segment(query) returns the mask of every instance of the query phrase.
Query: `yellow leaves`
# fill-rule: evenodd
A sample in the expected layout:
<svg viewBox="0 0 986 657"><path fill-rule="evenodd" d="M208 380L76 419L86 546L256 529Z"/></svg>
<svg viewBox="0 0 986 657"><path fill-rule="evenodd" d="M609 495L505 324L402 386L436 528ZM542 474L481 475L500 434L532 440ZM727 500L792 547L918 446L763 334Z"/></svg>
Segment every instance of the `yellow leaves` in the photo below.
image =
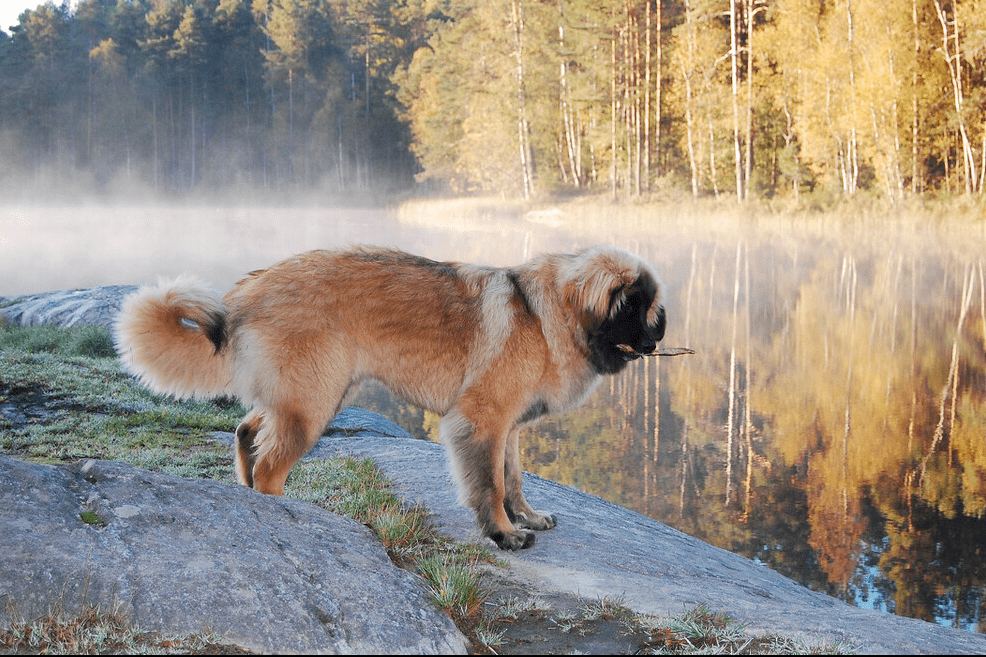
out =
<svg viewBox="0 0 986 657"><path fill-rule="evenodd" d="M117 50L117 45L113 39L109 38L102 41L96 47L92 48L89 54L90 60L97 64L99 70L111 78L117 77L123 74L124 70L124 56Z"/></svg>

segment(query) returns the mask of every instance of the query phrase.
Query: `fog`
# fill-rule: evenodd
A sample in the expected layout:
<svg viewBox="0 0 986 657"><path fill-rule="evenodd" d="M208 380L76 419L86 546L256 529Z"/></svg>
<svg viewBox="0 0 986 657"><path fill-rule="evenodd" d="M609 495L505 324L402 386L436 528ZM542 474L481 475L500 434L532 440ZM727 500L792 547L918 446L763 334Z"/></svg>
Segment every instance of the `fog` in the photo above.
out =
<svg viewBox="0 0 986 657"><path fill-rule="evenodd" d="M541 224L520 222L507 216L473 225L459 225L450 217L450 227L427 226L415 221L401 220L401 209L275 208L98 206L54 207L0 205L0 296L10 297L25 294L100 285L139 284L184 273L193 274L223 291L250 271L269 265L289 255L311 249L341 247L366 243L400 248L433 258L483 262L497 265L512 264L526 259L535 248L547 249L555 232ZM571 245L573 241L562 239L561 244Z"/></svg>

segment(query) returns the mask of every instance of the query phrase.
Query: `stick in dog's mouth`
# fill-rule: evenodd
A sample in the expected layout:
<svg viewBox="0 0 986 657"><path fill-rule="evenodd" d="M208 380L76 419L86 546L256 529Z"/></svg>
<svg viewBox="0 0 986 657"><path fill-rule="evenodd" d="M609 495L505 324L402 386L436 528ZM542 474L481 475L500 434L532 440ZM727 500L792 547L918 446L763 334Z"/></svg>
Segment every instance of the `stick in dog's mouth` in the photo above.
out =
<svg viewBox="0 0 986 657"><path fill-rule="evenodd" d="M636 351L632 346L624 344L619 344L615 346L629 356L637 357L650 356L676 356L696 353L693 349L684 347L661 347L650 353L641 353Z"/></svg>

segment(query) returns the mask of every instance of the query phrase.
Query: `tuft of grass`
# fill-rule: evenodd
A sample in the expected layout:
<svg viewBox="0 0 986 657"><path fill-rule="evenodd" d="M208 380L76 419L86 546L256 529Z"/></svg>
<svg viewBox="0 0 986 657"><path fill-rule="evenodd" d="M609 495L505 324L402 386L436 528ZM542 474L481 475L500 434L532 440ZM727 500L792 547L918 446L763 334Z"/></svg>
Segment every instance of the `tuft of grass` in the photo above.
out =
<svg viewBox="0 0 986 657"><path fill-rule="evenodd" d="M248 650L224 643L218 636L207 634L169 635L140 630L119 613L103 613L96 607L90 607L77 614L66 615L60 611L25 622L15 623L0 629L0 654L72 654L77 655L100 654L252 654Z"/></svg>
<svg viewBox="0 0 986 657"><path fill-rule="evenodd" d="M588 601L583 599L580 603L580 610L584 618L588 620L607 619L621 618L633 615L632 610L626 605L623 596L615 598L606 597L592 601Z"/></svg>
<svg viewBox="0 0 986 657"><path fill-rule="evenodd" d="M474 570L453 554L439 553L426 556L417 560L416 571L428 583L433 598L438 606L462 621L479 621L480 613L488 596Z"/></svg>
<svg viewBox="0 0 986 657"><path fill-rule="evenodd" d="M524 599L512 595L489 604L495 607L494 617L499 620L507 620L512 621L518 619L523 613L533 613L546 612L551 610L551 606L535 595Z"/></svg>
<svg viewBox="0 0 986 657"><path fill-rule="evenodd" d="M427 519L427 509L418 505L409 505L392 492L391 486L372 460L343 457L302 461L290 475L285 488L285 494L317 505L330 511L351 517L370 528L378 536L394 563L420 575L427 584L433 600L438 607L446 611L465 633L474 632L479 618L479 612L488 596L481 583L481 575L476 563L499 563L487 547L476 545L461 545L438 533Z"/></svg>
<svg viewBox="0 0 986 657"><path fill-rule="evenodd" d="M475 639L483 648L493 654L497 654L497 650L505 643L506 637L506 630L497 630L487 624L486 620L481 620L477 626L475 632Z"/></svg>
<svg viewBox="0 0 986 657"><path fill-rule="evenodd" d="M632 616L628 618L628 625L635 626L638 631L643 631L646 637L636 653L641 654L680 655L705 654L855 654L850 646L840 643L825 643L812 645L788 638L771 635L753 635L747 632L745 626L732 620L727 614L713 611L703 604L665 621L658 621L648 616Z"/></svg>

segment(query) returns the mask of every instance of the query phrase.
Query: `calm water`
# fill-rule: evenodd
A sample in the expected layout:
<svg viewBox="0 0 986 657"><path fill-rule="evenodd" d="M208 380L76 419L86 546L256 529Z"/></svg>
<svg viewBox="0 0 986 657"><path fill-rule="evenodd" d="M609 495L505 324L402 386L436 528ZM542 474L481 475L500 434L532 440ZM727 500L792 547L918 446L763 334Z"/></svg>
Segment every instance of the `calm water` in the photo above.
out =
<svg viewBox="0 0 986 657"><path fill-rule="evenodd" d="M448 204L423 212L415 208L396 211L173 209L0 209L0 296L90 285L143 282L188 270L224 289L248 271L300 250L365 242L394 245L432 257L509 265L544 250L569 250L604 241L634 250L654 263L665 281L669 326L664 345L694 347L695 356L640 361L621 376L607 380L580 411L544 422L526 436L525 468L630 507L716 545L760 561L794 579L852 603L980 632L986 630L986 321L986 240L982 226L945 228L874 218L875 226L842 226L816 219L766 222L603 207L521 214ZM420 413L366 396L418 435L425 435ZM563 228L574 220L582 229Z"/></svg>

